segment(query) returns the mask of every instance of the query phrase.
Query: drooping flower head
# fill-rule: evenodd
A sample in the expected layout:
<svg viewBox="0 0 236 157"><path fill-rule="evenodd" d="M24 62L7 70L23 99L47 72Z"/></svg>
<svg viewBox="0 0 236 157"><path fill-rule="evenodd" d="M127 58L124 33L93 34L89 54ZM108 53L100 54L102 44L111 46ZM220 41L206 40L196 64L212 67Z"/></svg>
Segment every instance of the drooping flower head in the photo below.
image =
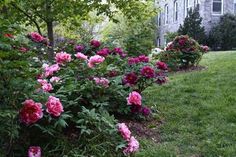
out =
<svg viewBox="0 0 236 157"><path fill-rule="evenodd" d="M36 122L43 117L42 106L42 104L34 102L32 99L28 99L30 100L24 100L26 101L22 104L24 105L22 109L21 109L19 113L20 117L20 120L24 123L28 125L29 125Z"/></svg>
<svg viewBox="0 0 236 157"><path fill-rule="evenodd" d="M101 43L97 40L93 39L93 41L92 39L90 43L92 47L96 48L100 47Z"/></svg>
<svg viewBox="0 0 236 157"><path fill-rule="evenodd" d="M80 52L79 51L76 55L75 53L76 58L83 60L87 60L88 58L89 57Z"/></svg>
<svg viewBox="0 0 236 157"><path fill-rule="evenodd" d="M105 58L99 55L93 55L95 56L91 56L88 61L88 67L92 68L97 64L102 63L105 59Z"/></svg>
<svg viewBox="0 0 236 157"><path fill-rule="evenodd" d="M57 53L55 57L56 62L59 64L63 64L67 62L70 62L71 60L71 54L69 54L65 52L59 52L61 53Z"/></svg>
<svg viewBox="0 0 236 157"><path fill-rule="evenodd" d="M141 73L144 77L149 78L153 78L155 75L155 71L152 67L148 66L144 66L141 70Z"/></svg>
<svg viewBox="0 0 236 157"><path fill-rule="evenodd" d="M141 100L142 102L142 97L141 96L138 92L134 91L130 93L128 99L127 97L127 101L128 105L137 105L141 106L142 104Z"/></svg>
<svg viewBox="0 0 236 157"><path fill-rule="evenodd" d="M118 123L118 130L121 134L123 138L127 141L129 141L130 137L131 137L131 133L129 129L125 123Z"/></svg>
<svg viewBox="0 0 236 157"><path fill-rule="evenodd" d="M35 42L42 42L44 39L45 38L38 33L36 32L31 32L30 34L30 38Z"/></svg>
<svg viewBox="0 0 236 157"><path fill-rule="evenodd" d="M123 79L124 80L122 80L124 84L130 85L133 86L131 85L136 85L136 84L138 80L138 76L133 72L129 72L131 73L126 74Z"/></svg>
<svg viewBox="0 0 236 157"><path fill-rule="evenodd" d="M123 151L124 154L127 155L137 152L139 149L139 142L134 138L136 137L132 136L129 141L127 146Z"/></svg>
<svg viewBox="0 0 236 157"><path fill-rule="evenodd" d="M63 107L59 99L53 96L49 96L48 100L46 104L47 109L46 110L48 113L56 117L60 116L63 111L64 113Z"/></svg>
<svg viewBox="0 0 236 157"><path fill-rule="evenodd" d="M156 63L157 68L163 70L167 70L168 68L166 63L159 61Z"/></svg>
<svg viewBox="0 0 236 157"><path fill-rule="evenodd" d="M28 150L28 157L41 157L41 148L38 146L31 146Z"/></svg>
<svg viewBox="0 0 236 157"><path fill-rule="evenodd" d="M84 50L84 46L82 45L76 45L74 48L75 51L78 52L82 52Z"/></svg>

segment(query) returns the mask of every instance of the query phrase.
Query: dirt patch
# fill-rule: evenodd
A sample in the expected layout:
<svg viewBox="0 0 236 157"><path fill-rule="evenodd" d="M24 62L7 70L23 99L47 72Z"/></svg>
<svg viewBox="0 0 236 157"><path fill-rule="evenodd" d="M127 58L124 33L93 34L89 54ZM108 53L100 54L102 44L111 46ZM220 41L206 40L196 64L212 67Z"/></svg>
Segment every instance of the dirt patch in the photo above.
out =
<svg viewBox="0 0 236 157"><path fill-rule="evenodd" d="M124 120L119 121L123 123L124 123L128 126L132 133L132 134L136 135L141 138L146 138L144 139L152 140L154 142L159 143L160 141L160 133L159 129L161 124L162 124L162 121L154 120L147 121L143 121L139 122L140 121Z"/></svg>
<svg viewBox="0 0 236 157"><path fill-rule="evenodd" d="M199 71L206 70L209 68L205 66L192 66L194 67L187 68L183 68L179 69L176 71L174 72L173 70L173 73L183 73L188 72Z"/></svg>

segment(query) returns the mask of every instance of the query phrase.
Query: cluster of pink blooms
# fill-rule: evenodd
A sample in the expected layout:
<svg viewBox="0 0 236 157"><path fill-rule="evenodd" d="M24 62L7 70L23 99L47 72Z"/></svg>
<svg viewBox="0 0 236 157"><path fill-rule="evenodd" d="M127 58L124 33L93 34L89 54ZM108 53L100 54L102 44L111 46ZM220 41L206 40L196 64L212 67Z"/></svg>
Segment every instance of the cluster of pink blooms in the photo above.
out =
<svg viewBox="0 0 236 157"><path fill-rule="evenodd" d="M105 58L99 55L93 55L95 56L91 56L88 60L88 66L89 68L93 68L96 64L102 63L105 59Z"/></svg>
<svg viewBox="0 0 236 157"><path fill-rule="evenodd" d="M208 52L209 51L209 47L205 45L206 46L202 45L201 44L201 48L204 52Z"/></svg>
<svg viewBox="0 0 236 157"><path fill-rule="evenodd" d="M24 105L22 109L21 109L19 113L20 113L20 120L24 123L28 125L29 125L36 122L43 117L42 105L41 103L37 103L35 102L31 99L27 100L26 99L24 103L23 101L23 105Z"/></svg>
<svg viewBox="0 0 236 157"><path fill-rule="evenodd" d="M51 92L49 91L53 90L53 88L50 82L49 84L48 81L44 79L38 79L37 81L40 83L42 88L44 92Z"/></svg>
<svg viewBox="0 0 236 157"><path fill-rule="evenodd" d="M43 117L42 103L37 103L35 102L31 99L28 100L25 100L24 104L23 102L23 106L19 113L20 117L20 120L24 123L28 125L32 124L36 122ZM49 96L48 100L46 103L46 111L50 114L57 117L63 112L63 107L59 99L55 97L51 96Z"/></svg>
<svg viewBox="0 0 236 157"><path fill-rule="evenodd" d="M128 105L136 105L141 106L142 104L142 97L138 92L134 91L132 92L131 92L127 98L127 101Z"/></svg>
<svg viewBox="0 0 236 157"><path fill-rule="evenodd" d="M45 66L44 64L44 76L46 77L51 76L56 72L60 70L60 68L58 64L54 64L50 66L46 64Z"/></svg>
<svg viewBox="0 0 236 157"><path fill-rule="evenodd" d="M144 63L148 63L149 61L149 60L148 56L142 55L141 55L137 57L130 57L128 60L128 64L130 65L137 64L143 62Z"/></svg>
<svg viewBox="0 0 236 157"><path fill-rule="evenodd" d="M28 150L28 157L41 157L41 148L38 146L31 146Z"/></svg>
<svg viewBox="0 0 236 157"><path fill-rule="evenodd" d="M32 32L29 34L31 39L35 42L42 42L45 38L38 33L36 32Z"/></svg>
<svg viewBox="0 0 236 157"><path fill-rule="evenodd" d="M126 125L125 123L119 123L118 126L118 130L121 134L124 139L125 140L129 143L128 144L124 150L123 151L124 154L127 155L131 154L138 151L139 149L139 143L135 138L134 136L131 136L131 133L129 129Z"/></svg>
<svg viewBox="0 0 236 157"><path fill-rule="evenodd" d="M102 87L108 88L109 87L109 83L110 83L108 79L104 78L100 78L96 77L94 78L93 78L96 84L99 85L104 86Z"/></svg>
<svg viewBox="0 0 236 157"><path fill-rule="evenodd" d="M59 52L61 53L57 53L55 57L56 62L59 64L63 64L67 62L70 62L71 60L71 55L65 52Z"/></svg>

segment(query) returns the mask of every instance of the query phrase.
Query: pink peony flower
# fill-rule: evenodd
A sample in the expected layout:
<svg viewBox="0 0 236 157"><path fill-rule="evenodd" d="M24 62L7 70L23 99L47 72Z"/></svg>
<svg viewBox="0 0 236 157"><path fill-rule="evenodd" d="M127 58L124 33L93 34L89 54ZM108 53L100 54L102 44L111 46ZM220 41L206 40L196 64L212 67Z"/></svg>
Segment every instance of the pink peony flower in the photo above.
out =
<svg viewBox="0 0 236 157"><path fill-rule="evenodd" d="M57 53L55 57L55 59L58 64L62 64L68 62L72 61L71 60L71 55L65 52L59 52L61 53Z"/></svg>
<svg viewBox="0 0 236 157"><path fill-rule="evenodd" d="M59 99L55 97L51 96L50 95L46 104L47 109L46 111L50 114L51 114L56 117L60 116L63 111L64 113L63 107Z"/></svg>
<svg viewBox="0 0 236 157"><path fill-rule="evenodd" d="M149 61L149 60L148 56L142 55L141 55L138 57L140 62L148 63Z"/></svg>
<svg viewBox="0 0 236 157"><path fill-rule="evenodd" d="M95 55L91 57L90 57L88 61L88 67L93 68L95 65L96 64L102 63L105 59L105 58L99 55Z"/></svg>
<svg viewBox="0 0 236 157"><path fill-rule="evenodd" d="M90 43L92 47L96 48L100 47L101 43L97 40L92 40Z"/></svg>
<svg viewBox="0 0 236 157"><path fill-rule="evenodd" d="M135 139L136 138L132 136L129 141L128 145L127 146L123 151L123 152L125 155L129 155L129 154L137 152L139 149L139 142Z"/></svg>
<svg viewBox="0 0 236 157"><path fill-rule="evenodd" d="M62 79L59 77L52 77L50 80L50 82L53 82L51 83L55 82L56 82L56 83L60 81Z"/></svg>
<svg viewBox="0 0 236 157"><path fill-rule="evenodd" d="M142 98L140 94L138 92L134 91L130 93L128 99L127 97L127 101L128 105L137 105L141 106L142 102L141 103Z"/></svg>
<svg viewBox="0 0 236 157"><path fill-rule="evenodd" d="M19 50L20 52L25 53L29 50L28 49L24 47L20 47Z"/></svg>
<svg viewBox="0 0 236 157"><path fill-rule="evenodd" d="M93 78L96 84L99 85L104 86L102 87L108 88L109 87L109 83L110 83L108 79L104 78L100 78L96 77L94 78Z"/></svg>
<svg viewBox="0 0 236 157"><path fill-rule="evenodd" d="M140 63L140 61L138 57L133 57L135 58L130 57L129 59L128 57L128 64L131 65L135 64Z"/></svg>
<svg viewBox="0 0 236 157"><path fill-rule="evenodd" d="M167 70L168 68L166 63L159 61L156 63L157 68L163 70Z"/></svg>
<svg viewBox="0 0 236 157"><path fill-rule="evenodd" d="M30 35L31 39L36 42L42 42L44 39L45 38L38 33L36 32L31 32Z"/></svg>
<svg viewBox="0 0 236 157"><path fill-rule="evenodd" d="M53 90L53 88L51 84L46 81L48 80L42 79L38 79L37 81L40 83L44 92L51 92L49 91Z"/></svg>
<svg viewBox="0 0 236 157"><path fill-rule="evenodd" d="M28 125L36 122L43 117L42 106L42 104L38 103L36 103L31 99L27 100L24 100L26 101L22 104L24 105L22 109L21 109L19 113L20 115L20 120L26 124Z"/></svg>
<svg viewBox="0 0 236 157"><path fill-rule="evenodd" d="M78 52L79 53L75 54L76 58L84 60L87 60L88 58L88 56L87 56L82 53Z"/></svg>
<svg viewBox="0 0 236 157"><path fill-rule="evenodd" d="M122 80L124 84L131 85L131 86L136 84L138 80L138 76L133 72L126 74L123 79L124 80Z"/></svg>
<svg viewBox="0 0 236 157"><path fill-rule="evenodd" d="M38 146L31 146L28 150L28 157L41 157L41 148Z"/></svg>
<svg viewBox="0 0 236 157"><path fill-rule="evenodd" d="M108 48L104 48L98 51L97 52L96 54L101 56L105 57L109 55L110 51Z"/></svg>
<svg viewBox="0 0 236 157"><path fill-rule="evenodd" d="M155 76L155 72L153 68L149 66L145 66L141 69L141 73L144 77L149 78L153 78Z"/></svg>
<svg viewBox="0 0 236 157"><path fill-rule="evenodd" d="M121 134L123 138L127 141L129 141L130 137L131 137L131 133L129 129L126 125L125 123L118 123L118 130Z"/></svg>
<svg viewBox="0 0 236 157"><path fill-rule="evenodd" d="M74 49L76 52L82 52L84 50L84 46L82 45L76 45Z"/></svg>
<svg viewBox="0 0 236 157"><path fill-rule="evenodd" d="M55 73L53 72L56 72L60 70L60 68L58 64L54 64L50 66L46 65L44 67L44 73L45 77L51 76Z"/></svg>

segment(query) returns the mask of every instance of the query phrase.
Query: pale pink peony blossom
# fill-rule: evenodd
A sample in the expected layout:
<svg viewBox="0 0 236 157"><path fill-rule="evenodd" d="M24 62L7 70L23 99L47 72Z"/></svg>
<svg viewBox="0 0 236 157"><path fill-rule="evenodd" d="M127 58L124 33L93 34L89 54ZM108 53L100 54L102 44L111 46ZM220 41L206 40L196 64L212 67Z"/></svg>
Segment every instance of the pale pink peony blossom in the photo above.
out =
<svg viewBox="0 0 236 157"><path fill-rule="evenodd" d="M88 61L88 66L89 68L93 68L96 64L102 63L105 59L105 58L99 55L95 55L91 57L90 57Z"/></svg>
<svg viewBox="0 0 236 157"><path fill-rule="evenodd" d="M58 64L54 64L50 66L46 65L44 65L44 73L45 77L51 76L55 73L53 72L56 72L60 70L60 68Z"/></svg>
<svg viewBox="0 0 236 157"><path fill-rule="evenodd" d="M88 56L87 56L82 53L78 52L79 53L75 54L76 58L84 60L87 60L88 58Z"/></svg>
<svg viewBox="0 0 236 157"><path fill-rule="evenodd" d="M132 136L129 141L127 146L123 151L124 154L127 155L137 152L139 149L139 142L135 139L136 138Z"/></svg>
<svg viewBox="0 0 236 157"><path fill-rule="evenodd" d="M29 100L24 100L26 101L22 104L24 105L22 109L21 109L19 113L20 117L20 120L26 124L28 125L36 122L43 117L42 106L42 104L34 102L32 99L27 99Z"/></svg>
<svg viewBox="0 0 236 157"><path fill-rule="evenodd" d="M62 79L59 77L52 77L50 80L51 83L56 82L56 83L60 81Z"/></svg>
<svg viewBox="0 0 236 157"><path fill-rule="evenodd" d="M127 97L127 101L128 105L133 105L131 104L136 105L137 105L141 106L142 102L141 103L142 98L140 94L138 92L134 91L130 93L128 99Z"/></svg>
<svg viewBox="0 0 236 157"><path fill-rule="evenodd" d="M71 60L71 54L69 54L65 52L59 52L61 53L57 53L55 57L55 59L58 64L62 64L68 62L72 61Z"/></svg>
<svg viewBox="0 0 236 157"><path fill-rule="evenodd" d="M42 42L44 39L45 38L38 33L36 32L31 32L30 35L30 37L33 41L38 42Z"/></svg>
<svg viewBox="0 0 236 157"><path fill-rule="evenodd" d="M50 95L46 104L47 109L46 110L48 113L56 117L60 116L63 111L64 113L63 107L59 99L55 97L51 96Z"/></svg>
<svg viewBox="0 0 236 157"><path fill-rule="evenodd" d="M97 77L93 78L96 84L99 85L104 86L102 87L108 88L109 86L110 81L109 80L105 78L100 78Z"/></svg>
<svg viewBox="0 0 236 157"><path fill-rule="evenodd" d="M38 146L31 146L28 150L28 157L41 157L41 148Z"/></svg>
<svg viewBox="0 0 236 157"><path fill-rule="evenodd" d="M40 83L42 88L44 92L51 92L49 91L53 90L53 88L51 84L46 81L48 80L42 79L41 79L36 80Z"/></svg>
<svg viewBox="0 0 236 157"><path fill-rule="evenodd" d="M118 130L121 134L123 138L127 141L129 141L130 137L131 137L131 133L129 129L126 125L125 123L118 123Z"/></svg>

